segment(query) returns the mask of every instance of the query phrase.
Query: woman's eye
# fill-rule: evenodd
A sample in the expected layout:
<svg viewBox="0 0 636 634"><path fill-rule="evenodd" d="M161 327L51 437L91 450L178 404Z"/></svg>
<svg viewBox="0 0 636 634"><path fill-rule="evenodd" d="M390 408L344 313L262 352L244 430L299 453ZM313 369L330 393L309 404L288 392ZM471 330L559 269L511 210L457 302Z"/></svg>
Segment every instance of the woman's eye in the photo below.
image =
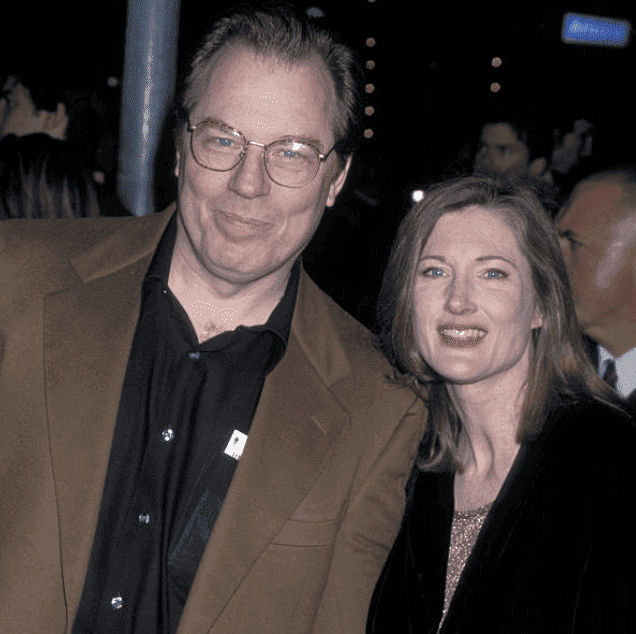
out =
<svg viewBox="0 0 636 634"><path fill-rule="evenodd" d="M485 276L486 278L491 279L503 279L508 277L508 274L503 271L499 270L492 269L487 271L486 270Z"/></svg>
<svg viewBox="0 0 636 634"><path fill-rule="evenodd" d="M440 277L444 275L444 272L440 269L436 267L429 267L423 271L423 275L426 277Z"/></svg>

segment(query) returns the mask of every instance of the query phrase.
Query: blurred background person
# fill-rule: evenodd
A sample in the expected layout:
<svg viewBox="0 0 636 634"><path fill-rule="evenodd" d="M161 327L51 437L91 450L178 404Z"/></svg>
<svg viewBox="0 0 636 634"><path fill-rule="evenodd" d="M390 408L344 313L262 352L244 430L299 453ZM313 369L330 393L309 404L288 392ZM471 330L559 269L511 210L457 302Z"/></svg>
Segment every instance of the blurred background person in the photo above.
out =
<svg viewBox="0 0 636 634"><path fill-rule="evenodd" d="M480 132L478 148L474 156L473 167L475 173L484 173L511 177L530 176L552 184L552 175L548 168L554 140L552 130L538 121L532 122L524 118L509 118L485 123Z"/></svg>
<svg viewBox="0 0 636 634"><path fill-rule="evenodd" d="M578 184L556 219L556 224L572 288L577 316L582 329L598 346L593 355L597 360L599 373L629 401L630 409L636 410L636 164L621 166L592 174Z"/></svg>
<svg viewBox="0 0 636 634"><path fill-rule="evenodd" d="M8 75L2 85L2 96L0 100L0 138L12 134L20 136L36 133L46 133L54 139L65 140L69 120L67 114L65 105L59 101L54 111L38 108L33 101L30 90L22 84L21 79L15 75Z"/></svg>
<svg viewBox="0 0 636 634"><path fill-rule="evenodd" d="M68 218L95 217L99 215L99 202L90 163L81 148L43 133L22 136L7 135L0 142L0 219L25 218Z"/></svg>
<svg viewBox="0 0 636 634"><path fill-rule="evenodd" d="M636 447L636 427L620 408L618 396L597 375L583 352L564 264L552 223L532 189L525 185L502 185L487 177L467 177L430 188L400 226L379 299L383 328L379 341L400 380L430 390L428 426L407 491L407 508L399 534L374 592L367 627L368 634L419 632L629 632L636 626L631 600L636 584L632 571L636 562L636 548L630 536L620 539L620 510L633 493L632 457Z"/></svg>

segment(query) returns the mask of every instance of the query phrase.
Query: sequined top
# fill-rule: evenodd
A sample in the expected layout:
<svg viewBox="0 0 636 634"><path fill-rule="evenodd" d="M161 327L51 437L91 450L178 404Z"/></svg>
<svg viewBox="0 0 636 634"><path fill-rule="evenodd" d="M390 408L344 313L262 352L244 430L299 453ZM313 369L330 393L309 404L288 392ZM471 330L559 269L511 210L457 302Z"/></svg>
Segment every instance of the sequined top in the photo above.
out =
<svg viewBox="0 0 636 634"><path fill-rule="evenodd" d="M492 506L492 502L476 509L464 512L454 512L451 530L451 536L446 579L444 606L440 628L443 622L466 562L473 548L486 517Z"/></svg>

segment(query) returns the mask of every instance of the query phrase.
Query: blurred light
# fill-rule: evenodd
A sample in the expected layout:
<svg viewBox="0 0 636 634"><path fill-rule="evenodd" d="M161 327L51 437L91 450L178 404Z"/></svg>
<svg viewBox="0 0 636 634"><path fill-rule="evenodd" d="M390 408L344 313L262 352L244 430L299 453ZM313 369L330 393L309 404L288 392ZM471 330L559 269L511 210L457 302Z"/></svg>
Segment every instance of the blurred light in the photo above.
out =
<svg viewBox="0 0 636 634"><path fill-rule="evenodd" d="M322 18L326 17L326 15L323 10L318 7L313 6L315 7L309 7L306 11L307 15L312 18Z"/></svg>
<svg viewBox="0 0 636 634"><path fill-rule="evenodd" d="M564 43L584 44L620 48L626 47L629 41L632 26L630 21L572 13L566 13L563 18L561 38Z"/></svg>
<svg viewBox="0 0 636 634"><path fill-rule="evenodd" d="M375 61L371 60L368 60L366 63L366 68L370 70L374 69L376 65Z"/></svg>
<svg viewBox="0 0 636 634"><path fill-rule="evenodd" d="M364 111L365 113L365 115L370 116L374 114L375 112L374 107L372 106L366 106Z"/></svg>
<svg viewBox="0 0 636 634"><path fill-rule="evenodd" d="M497 82L495 82L490 85L490 90L493 92L499 92L501 88L501 85Z"/></svg>
<svg viewBox="0 0 636 634"><path fill-rule="evenodd" d="M118 78L113 76L107 78L107 85L111 88L115 88L119 86L120 82Z"/></svg>
<svg viewBox="0 0 636 634"><path fill-rule="evenodd" d="M375 46L376 42L376 40L372 37L370 37L366 39L366 43L365 41L367 47L371 47Z"/></svg>
<svg viewBox="0 0 636 634"><path fill-rule="evenodd" d="M500 67L502 63L502 59L499 57L494 57L491 62L492 66L496 68Z"/></svg>
<svg viewBox="0 0 636 634"><path fill-rule="evenodd" d="M414 190L411 195L413 202L419 202L423 200L424 198L424 191L422 190Z"/></svg>
<svg viewBox="0 0 636 634"><path fill-rule="evenodd" d="M364 137L368 139L372 138L374 135L374 131L371 129L369 128L364 130Z"/></svg>
<svg viewBox="0 0 636 634"><path fill-rule="evenodd" d="M370 83L369 83L365 85L365 92L368 93L372 93L375 91L375 87L374 84Z"/></svg>

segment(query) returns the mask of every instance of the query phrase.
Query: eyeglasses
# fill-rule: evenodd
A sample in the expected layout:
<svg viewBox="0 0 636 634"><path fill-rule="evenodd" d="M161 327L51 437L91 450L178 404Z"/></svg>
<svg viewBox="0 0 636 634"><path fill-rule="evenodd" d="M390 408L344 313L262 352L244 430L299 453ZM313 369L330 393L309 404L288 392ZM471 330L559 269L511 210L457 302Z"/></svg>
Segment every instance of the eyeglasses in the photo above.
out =
<svg viewBox="0 0 636 634"><path fill-rule="evenodd" d="M206 119L195 125L188 124L188 130L191 134L191 151L196 162L203 167L215 171L229 171L239 164L246 154L247 146L254 145L264 149L264 164L269 177L276 183L284 187L297 188L307 185L314 179L319 170L321 163L325 161L335 146L325 154L320 153L318 149L310 144L292 139L276 141L268 145L246 140L242 133L215 119Z"/></svg>

